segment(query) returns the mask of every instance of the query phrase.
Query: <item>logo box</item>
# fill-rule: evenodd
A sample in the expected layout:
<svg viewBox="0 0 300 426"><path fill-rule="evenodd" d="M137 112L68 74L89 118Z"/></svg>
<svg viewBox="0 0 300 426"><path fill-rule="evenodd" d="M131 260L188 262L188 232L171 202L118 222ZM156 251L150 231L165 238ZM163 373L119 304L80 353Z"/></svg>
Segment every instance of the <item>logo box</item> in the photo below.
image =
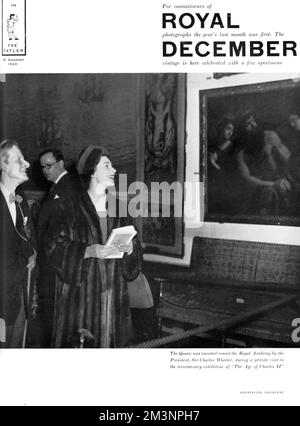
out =
<svg viewBox="0 0 300 426"><path fill-rule="evenodd" d="M26 56L26 0L2 0L2 56Z"/></svg>

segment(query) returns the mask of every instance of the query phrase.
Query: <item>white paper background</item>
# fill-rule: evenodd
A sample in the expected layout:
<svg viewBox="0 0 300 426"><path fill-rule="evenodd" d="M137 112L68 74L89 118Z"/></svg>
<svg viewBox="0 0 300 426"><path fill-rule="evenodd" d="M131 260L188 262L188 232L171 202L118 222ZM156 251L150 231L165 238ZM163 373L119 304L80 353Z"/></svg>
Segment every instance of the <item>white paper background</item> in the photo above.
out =
<svg viewBox="0 0 300 426"><path fill-rule="evenodd" d="M10 350L0 352L0 404L55 405L253 405L299 405L300 400L297 382L300 373L298 348L285 350L286 369L279 371L233 373L182 371L171 371L169 367L170 350L164 349L148 350L24 350ZM300 42L298 0L287 0L283 3L258 0L247 2L228 0L203 1L117 0L110 2L95 0L27 0L27 56L13 65L7 58L0 57L0 73L44 73L167 72L292 72L296 74L300 71L299 58L289 57L284 59L281 67L201 67L163 67L161 15L163 4L212 4L212 12L231 12L235 23L239 23L242 31L279 31L285 33L284 39ZM241 389L258 390L282 388L284 396L240 396ZM193 12L184 8L182 12Z"/></svg>
<svg viewBox="0 0 300 426"><path fill-rule="evenodd" d="M58 72L80 73L87 72L155 72L160 71L209 72L214 71L279 72L278 67L268 67L264 69L246 66L228 67L217 70L213 67L163 67L162 46L162 11L174 12L174 5L208 5L213 4L211 9L203 12L220 13L225 22L226 13L232 13L232 23L240 25L240 29L235 31L255 32L259 33L280 31L285 34L282 39L299 41L298 18L299 1L295 0L288 0L283 3L257 0L242 3L237 0L190 1L186 0L135 0L106 2L97 0L42 0L27 0L27 56L21 66L15 68L13 72L51 73ZM298 67L299 58L289 56L284 60L280 72L290 72ZM203 13L201 9L176 9L179 13ZM2 58L1 72L12 72L10 67ZM164 4L171 5L171 8L163 8ZM195 24L194 30L202 31ZM212 31L207 27L206 32Z"/></svg>

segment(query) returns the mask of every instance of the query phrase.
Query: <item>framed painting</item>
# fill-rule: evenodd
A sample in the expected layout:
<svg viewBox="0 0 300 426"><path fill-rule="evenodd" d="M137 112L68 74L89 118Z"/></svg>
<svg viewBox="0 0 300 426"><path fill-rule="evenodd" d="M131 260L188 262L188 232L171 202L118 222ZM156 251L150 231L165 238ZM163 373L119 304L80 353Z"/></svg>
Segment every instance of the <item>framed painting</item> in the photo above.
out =
<svg viewBox="0 0 300 426"><path fill-rule="evenodd" d="M279 81L200 91L200 176L204 186L205 222L225 222L299 226L300 222L300 87L299 80L284 80Z"/></svg>
<svg viewBox="0 0 300 426"><path fill-rule="evenodd" d="M147 196L143 199L143 213L138 221L141 238L146 253L150 253L183 257L183 200L184 172L186 101L186 76L182 74L167 74L147 74L141 75L140 86L141 99L140 110L140 122L138 131L137 156L137 181L145 183Z"/></svg>

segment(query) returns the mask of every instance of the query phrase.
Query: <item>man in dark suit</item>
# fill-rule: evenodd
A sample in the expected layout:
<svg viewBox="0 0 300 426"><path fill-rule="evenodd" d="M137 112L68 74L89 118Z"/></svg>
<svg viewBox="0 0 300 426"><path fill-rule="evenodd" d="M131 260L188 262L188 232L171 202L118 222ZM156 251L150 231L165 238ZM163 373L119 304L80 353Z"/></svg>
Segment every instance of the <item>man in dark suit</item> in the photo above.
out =
<svg viewBox="0 0 300 426"><path fill-rule="evenodd" d="M74 179L70 177L70 175L65 168L65 164L63 155L61 151L54 149L48 149L39 154L39 159L42 171L46 180L52 183L52 185L49 191L47 198L44 200L39 217L38 226L39 239L48 230L49 222L53 216L54 211L57 203L55 202L60 198L70 196L74 191Z"/></svg>
<svg viewBox="0 0 300 426"><path fill-rule="evenodd" d="M27 171L29 164L25 159L16 141L9 139L0 142L0 212L1 216L0 225L0 315L2 327L5 332L2 336L1 346L14 348L25 347L31 277L31 273L35 265L36 253L34 247L33 227L31 222L28 205L24 197L16 192L17 187L22 183L28 180Z"/></svg>
<svg viewBox="0 0 300 426"><path fill-rule="evenodd" d="M49 347L50 343L53 314L55 282L55 273L49 264L44 251L44 240L49 228L51 221L55 219L55 212L58 201L59 200L73 196L75 192L75 179L69 174L65 168L64 158L62 152L56 149L48 149L39 154L39 160L45 179L53 184L51 187L48 194L41 207L38 223L38 230L39 252L38 261L40 269L40 276L38 288L38 292L40 305L40 317L43 331L41 343L43 347Z"/></svg>

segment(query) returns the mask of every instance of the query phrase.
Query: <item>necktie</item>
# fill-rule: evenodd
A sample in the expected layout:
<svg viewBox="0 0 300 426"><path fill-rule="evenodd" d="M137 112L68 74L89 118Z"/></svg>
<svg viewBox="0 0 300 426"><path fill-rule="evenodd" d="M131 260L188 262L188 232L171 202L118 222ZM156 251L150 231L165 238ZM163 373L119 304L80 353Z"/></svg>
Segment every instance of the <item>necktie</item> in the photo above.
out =
<svg viewBox="0 0 300 426"><path fill-rule="evenodd" d="M11 194L10 193L9 198L10 203L16 203L16 229L18 233L22 238L27 240L31 237L31 233L30 228L29 228L27 223L28 219L29 218L24 215L21 205L21 201L22 203L23 199L20 195L16 194Z"/></svg>
<svg viewBox="0 0 300 426"><path fill-rule="evenodd" d="M53 184L50 189L49 191L49 195L50 197L54 197L56 190L56 186L57 185Z"/></svg>
<svg viewBox="0 0 300 426"><path fill-rule="evenodd" d="M23 217L22 212L17 206L17 211L16 224L16 228L21 235L23 236L24 232L23 227Z"/></svg>

